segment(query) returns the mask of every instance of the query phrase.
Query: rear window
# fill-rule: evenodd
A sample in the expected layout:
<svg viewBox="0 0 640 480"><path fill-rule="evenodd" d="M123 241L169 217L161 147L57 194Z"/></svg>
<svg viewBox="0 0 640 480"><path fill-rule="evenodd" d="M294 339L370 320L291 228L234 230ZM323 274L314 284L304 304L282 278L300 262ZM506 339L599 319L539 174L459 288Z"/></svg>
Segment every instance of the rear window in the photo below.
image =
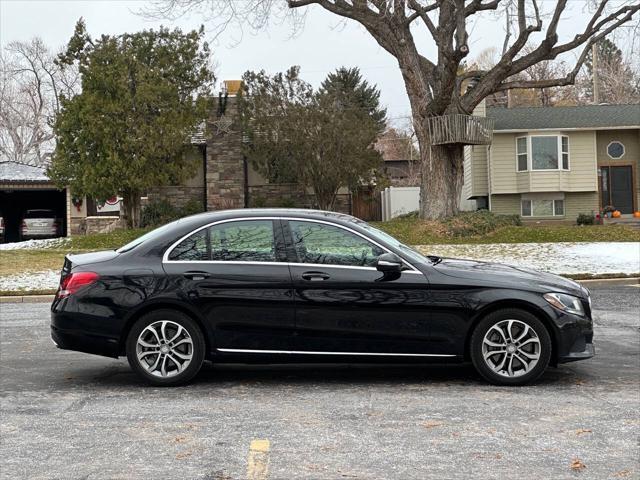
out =
<svg viewBox="0 0 640 480"><path fill-rule="evenodd" d="M35 218L56 218L56 213L52 210L27 210L24 216L24 218L34 219Z"/></svg>

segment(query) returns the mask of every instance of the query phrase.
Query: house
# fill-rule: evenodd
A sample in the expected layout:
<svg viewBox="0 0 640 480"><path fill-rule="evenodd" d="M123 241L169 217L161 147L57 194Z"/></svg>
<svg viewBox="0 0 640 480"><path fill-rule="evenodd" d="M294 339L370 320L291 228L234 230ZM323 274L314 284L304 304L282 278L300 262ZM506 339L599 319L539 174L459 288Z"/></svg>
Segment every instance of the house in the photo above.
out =
<svg viewBox="0 0 640 480"><path fill-rule="evenodd" d="M498 214L520 214L524 220L574 222L580 213L597 213L610 204L623 214L631 214L640 207L640 105L589 105L585 106L514 108L486 108L486 116L494 120L493 139L491 145L465 146L463 198L476 200L477 208L487 208ZM482 105L475 113L483 116L485 110Z"/></svg>

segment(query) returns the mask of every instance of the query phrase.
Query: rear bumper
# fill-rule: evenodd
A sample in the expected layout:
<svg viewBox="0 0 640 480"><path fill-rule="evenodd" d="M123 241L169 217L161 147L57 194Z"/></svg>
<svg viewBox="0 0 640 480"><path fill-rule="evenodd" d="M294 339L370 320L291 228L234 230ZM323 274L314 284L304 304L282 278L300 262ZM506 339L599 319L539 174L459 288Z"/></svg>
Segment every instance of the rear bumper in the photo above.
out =
<svg viewBox="0 0 640 480"><path fill-rule="evenodd" d="M52 340L57 347L64 350L69 350L115 358L118 358L118 343L116 339L88 334L77 330L67 330L61 329L52 324L51 327L51 336Z"/></svg>

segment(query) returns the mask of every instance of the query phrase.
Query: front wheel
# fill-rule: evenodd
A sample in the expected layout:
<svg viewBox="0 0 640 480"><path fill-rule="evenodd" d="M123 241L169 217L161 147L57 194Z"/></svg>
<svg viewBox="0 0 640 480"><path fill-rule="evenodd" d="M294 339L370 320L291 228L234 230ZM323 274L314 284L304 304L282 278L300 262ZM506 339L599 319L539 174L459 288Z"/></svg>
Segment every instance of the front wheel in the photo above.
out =
<svg viewBox="0 0 640 480"><path fill-rule="evenodd" d="M535 380L544 372L550 361L552 346L550 336L544 324L533 315L525 311L514 309L505 309L491 313L481 320L472 335L470 346L471 358L476 369L485 379L494 384L501 385L523 385Z"/></svg>
<svg viewBox="0 0 640 480"><path fill-rule="evenodd" d="M205 352L205 342L201 329L193 320L183 313L172 310L157 310L142 316L134 325L128 335L126 345L127 358L132 369L147 382L157 386L173 386L185 383L192 379L199 371L204 360Z"/></svg>

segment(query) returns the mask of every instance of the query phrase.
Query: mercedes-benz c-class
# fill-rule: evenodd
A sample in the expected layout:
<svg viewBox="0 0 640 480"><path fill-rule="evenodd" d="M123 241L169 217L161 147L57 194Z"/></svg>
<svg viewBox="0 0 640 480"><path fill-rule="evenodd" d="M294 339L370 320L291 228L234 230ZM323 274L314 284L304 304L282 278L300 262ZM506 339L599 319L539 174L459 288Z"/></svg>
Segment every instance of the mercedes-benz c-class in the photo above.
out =
<svg viewBox="0 0 640 480"><path fill-rule="evenodd" d="M323 211L280 209L247 209L203 213L175 221L150 232L117 250L66 256L58 290L52 306L51 335L57 347L112 357L126 356L133 370L143 379L155 385L178 385L195 377L204 361L241 363L326 362L439 362L443 363L472 362L479 374L492 384L519 385L534 381L551 365L589 358L594 355L590 294L587 289L572 281L555 275L494 263L425 256L385 233L352 216Z"/></svg>

